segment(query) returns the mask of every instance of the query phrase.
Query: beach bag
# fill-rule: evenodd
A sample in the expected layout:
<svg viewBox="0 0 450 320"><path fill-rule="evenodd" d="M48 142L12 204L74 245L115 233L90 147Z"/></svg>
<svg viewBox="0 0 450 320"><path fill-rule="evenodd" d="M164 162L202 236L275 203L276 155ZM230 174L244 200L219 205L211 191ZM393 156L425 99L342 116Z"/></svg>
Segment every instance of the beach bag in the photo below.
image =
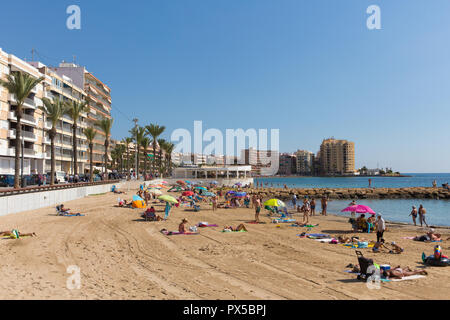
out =
<svg viewBox="0 0 450 320"><path fill-rule="evenodd" d="M358 241L358 248L368 248L368 242L362 242Z"/></svg>
<svg viewBox="0 0 450 320"><path fill-rule="evenodd" d="M192 226L188 229L192 232L197 232L197 227L196 226Z"/></svg>

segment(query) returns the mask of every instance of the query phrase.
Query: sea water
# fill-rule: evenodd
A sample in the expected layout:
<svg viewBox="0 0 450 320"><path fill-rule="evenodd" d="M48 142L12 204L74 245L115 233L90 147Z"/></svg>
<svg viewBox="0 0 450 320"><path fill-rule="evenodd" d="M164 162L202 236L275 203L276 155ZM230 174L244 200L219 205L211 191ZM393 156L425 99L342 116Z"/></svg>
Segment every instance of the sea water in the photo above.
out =
<svg viewBox="0 0 450 320"><path fill-rule="evenodd" d="M426 218L428 225L433 225L450 226L450 200L418 199L375 199L371 200L365 199L359 199L356 203L370 206L376 213L382 213L384 218L389 221L398 222L412 223L412 219L409 215L414 204L418 208L421 203L427 210ZM267 181L269 188L273 183L273 187L284 187L284 183L290 188L363 188L368 187L368 181L369 177L296 177L292 178L274 177L272 178L256 178L256 180L265 184ZM370 177L372 180L372 187L379 188L426 187L431 187L433 180L437 180L437 185L440 186L444 183L450 182L450 173L423 174L411 173L413 174L404 174L411 177ZM328 206L327 212L344 216L350 216L349 212L343 213L339 211L348 206L351 200L330 200ZM320 199L316 199L316 213L321 211Z"/></svg>

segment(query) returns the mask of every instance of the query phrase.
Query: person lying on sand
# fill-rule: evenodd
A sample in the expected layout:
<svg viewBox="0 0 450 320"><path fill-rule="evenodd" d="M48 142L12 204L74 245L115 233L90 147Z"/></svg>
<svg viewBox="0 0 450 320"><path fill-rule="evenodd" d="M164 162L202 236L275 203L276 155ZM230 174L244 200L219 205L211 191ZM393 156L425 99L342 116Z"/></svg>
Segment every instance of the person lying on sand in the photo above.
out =
<svg viewBox="0 0 450 320"><path fill-rule="evenodd" d="M415 275L427 275L428 273L424 270L412 270L407 266L408 267L402 269L400 266L395 267L395 268L383 271L383 274L386 278L401 279L404 277Z"/></svg>
<svg viewBox="0 0 450 320"><path fill-rule="evenodd" d="M116 204L115 207L131 207L132 205L131 201L128 201L124 199L125 200L120 200L117 206Z"/></svg>
<svg viewBox="0 0 450 320"><path fill-rule="evenodd" d="M0 236L4 236L13 237L15 236L13 232L14 231L1 231L0 234ZM18 232L19 236L28 236L33 237L37 236L36 233L32 232L33 233L24 233Z"/></svg>
<svg viewBox="0 0 450 320"><path fill-rule="evenodd" d="M244 224L240 224L240 225L237 226L239 227L234 228L231 226L225 226L223 230L226 231L224 230L236 231L234 232L241 231L247 231L247 230Z"/></svg>
<svg viewBox="0 0 450 320"><path fill-rule="evenodd" d="M413 240L418 241L428 242L433 241L441 241L441 235L437 233L436 232L435 234L433 229L426 234L421 236L417 236L413 238Z"/></svg>

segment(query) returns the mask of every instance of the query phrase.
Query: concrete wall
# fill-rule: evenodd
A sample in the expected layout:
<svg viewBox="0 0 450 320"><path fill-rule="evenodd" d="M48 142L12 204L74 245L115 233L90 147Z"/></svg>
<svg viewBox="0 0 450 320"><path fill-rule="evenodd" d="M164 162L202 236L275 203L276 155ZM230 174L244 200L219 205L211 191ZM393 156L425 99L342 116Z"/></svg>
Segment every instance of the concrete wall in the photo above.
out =
<svg viewBox="0 0 450 320"><path fill-rule="evenodd" d="M10 214L47 207L54 206L73 200L83 198L89 195L110 192L113 184L106 184L101 185L82 187L38 192L0 197L0 216ZM121 183L115 184L119 189L121 187Z"/></svg>

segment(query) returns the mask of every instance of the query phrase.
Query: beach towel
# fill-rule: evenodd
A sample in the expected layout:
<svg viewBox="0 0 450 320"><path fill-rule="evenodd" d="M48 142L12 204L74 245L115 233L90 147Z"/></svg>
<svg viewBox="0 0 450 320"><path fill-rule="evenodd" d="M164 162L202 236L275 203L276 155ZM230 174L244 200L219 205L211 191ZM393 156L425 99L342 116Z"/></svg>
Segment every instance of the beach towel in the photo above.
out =
<svg viewBox="0 0 450 320"><path fill-rule="evenodd" d="M334 240L334 238L325 238L323 239L313 239L316 241L324 243L328 243Z"/></svg>
<svg viewBox="0 0 450 320"><path fill-rule="evenodd" d="M200 223L196 225L199 227L218 227L218 225L216 224L206 224Z"/></svg>
<svg viewBox="0 0 450 320"><path fill-rule="evenodd" d="M425 278L427 276L421 275L414 275L410 276L404 277L401 279L386 279L390 281L396 281L394 282L408 280L413 280L421 278Z"/></svg>
<svg viewBox="0 0 450 320"><path fill-rule="evenodd" d="M252 221L248 221L244 223L253 224L266 224L266 222L260 222Z"/></svg>
<svg viewBox="0 0 450 320"><path fill-rule="evenodd" d="M196 232L189 232L181 233L177 231L169 231L165 230L160 232L163 233L163 234L168 236L173 235L197 235L201 233Z"/></svg>
<svg viewBox="0 0 450 320"><path fill-rule="evenodd" d="M409 280L413 280L427 277L423 275L411 275L413 276L408 276L404 277L401 279L389 279L382 277L381 277L380 281L385 282L391 282L391 281L395 282ZM344 270L344 272L349 273L355 274L356 275L360 275L360 273L358 272L353 272L353 270Z"/></svg>
<svg viewBox="0 0 450 320"><path fill-rule="evenodd" d="M68 217L83 216L86 216L83 214L77 213L75 214L64 214L61 216Z"/></svg>
<svg viewBox="0 0 450 320"><path fill-rule="evenodd" d="M359 249L366 248L372 248L374 247L374 243L369 243L367 246L358 244L344 243L346 244L341 244L344 246L350 248L361 248Z"/></svg>
<svg viewBox="0 0 450 320"><path fill-rule="evenodd" d="M296 219L274 219L273 218L272 223L287 223L296 222Z"/></svg>
<svg viewBox="0 0 450 320"><path fill-rule="evenodd" d="M289 226L296 227L303 227L312 228L318 226L319 226L319 224L315 225L304 225L304 226L296 224L292 224Z"/></svg>

